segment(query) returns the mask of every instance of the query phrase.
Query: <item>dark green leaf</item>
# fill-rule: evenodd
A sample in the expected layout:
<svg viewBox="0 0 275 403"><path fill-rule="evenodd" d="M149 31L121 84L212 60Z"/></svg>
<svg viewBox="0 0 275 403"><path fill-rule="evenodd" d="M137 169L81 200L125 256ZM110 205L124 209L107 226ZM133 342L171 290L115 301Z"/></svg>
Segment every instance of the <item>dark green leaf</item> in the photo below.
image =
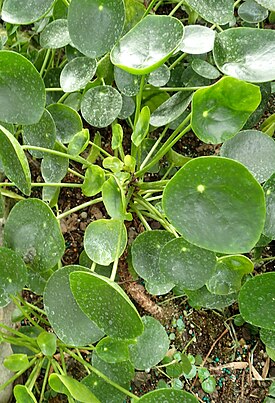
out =
<svg viewBox="0 0 275 403"><path fill-rule="evenodd" d="M170 389L164 388L166 389L160 389L147 393L140 398L140 403L194 403L198 403L198 401L194 396L187 392L170 388Z"/></svg>
<svg viewBox="0 0 275 403"><path fill-rule="evenodd" d="M264 234L272 239L275 239L275 174L273 174L264 185L263 187L265 192L266 202L266 218L265 225L263 231Z"/></svg>
<svg viewBox="0 0 275 403"><path fill-rule="evenodd" d="M66 19L59 19L53 21L47 25L40 35L40 44L42 48L49 49L56 49L64 47L70 43L70 38L68 28L68 23Z"/></svg>
<svg viewBox="0 0 275 403"><path fill-rule="evenodd" d="M109 337L106 337L97 343L96 350L98 356L103 360L109 363L115 363L125 361L129 359L129 347L128 349L129 344L130 344L128 340L121 340L113 339Z"/></svg>
<svg viewBox="0 0 275 403"><path fill-rule="evenodd" d="M2 9L2 13L1 17L3 20L12 24L30 24L38 20L44 16L49 11L53 4L55 0L43 0L35 3L35 5L31 2L23 0L5 0Z"/></svg>

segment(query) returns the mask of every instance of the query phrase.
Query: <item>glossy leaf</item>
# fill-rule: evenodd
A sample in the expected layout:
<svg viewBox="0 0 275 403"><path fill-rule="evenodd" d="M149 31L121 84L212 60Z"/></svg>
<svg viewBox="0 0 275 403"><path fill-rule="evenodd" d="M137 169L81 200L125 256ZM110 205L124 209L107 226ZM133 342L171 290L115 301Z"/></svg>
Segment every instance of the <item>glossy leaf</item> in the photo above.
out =
<svg viewBox="0 0 275 403"><path fill-rule="evenodd" d="M220 75L220 72L211 64L206 61L199 58L194 58L191 64L193 70L198 74L205 78L213 80L213 79L217 79Z"/></svg>
<svg viewBox="0 0 275 403"><path fill-rule="evenodd" d="M45 102L45 89L43 81L35 68L30 61L21 55L11 51L1 50L0 53L1 77L0 90L0 120L7 123L24 124L30 124L37 123L43 114Z"/></svg>
<svg viewBox="0 0 275 403"><path fill-rule="evenodd" d="M275 1L273 0L256 0L257 2L258 3L269 10L274 11L275 11Z"/></svg>
<svg viewBox="0 0 275 403"><path fill-rule="evenodd" d="M160 270L159 265L159 258L161 250L167 242L171 241L174 237L171 233L164 231L154 230L152 231L147 231L140 234L134 241L132 245L131 251L132 257L132 263L135 270L141 277L150 283L164 284L168 283L167 282L166 278Z"/></svg>
<svg viewBox="0 0 275 403"><path fill-rule="evenodd" d="M115 157L105 157L103 161L103 167L106 169L108 169L115 173L117 173L121 171L123 167L123 163L119 158Z"/></svg>
<svg viewBox="0 0 275 403"><path fill-rule="evenodd" d="M247 0L239 6L238 11L238 15L245 21L249 23L256 23L264 21L268 16L268 11L267 9L263 7L257 2L253 0Z"/></svg>
<svg viewBox="0 0 275 403"><path fill-rule="evenodd" d="M29 289L38 295L42 295L44 291L46 284L47 281L53 273L53 269L46 270L48 271L38 272L33 270L29 268L28 272L28 276L27 285Z"/></svg>
<svg viewBox="0 0 275 403"><path fill-rule="evenodd" d="M122 255L127 243L127 233L123 221L115 219L102 219L91 222L86 229L84 237L84 247L87 254L91 260L99 264L107 266Z"/></svg>
<svg viewBox="0 0 275 403"><path fill-rule="evenodd" d="M148 78L148 83L156 87L160 87L166 85L168 82L170 78L170 71L167 65L163 64L162 66L151 72Z"/></svg>
<svg viewBox="0 0 275 403"><path fill-rule="evenodd" d="M130 357L131 362L133 363L136 369L141 370L147 370L157 364L163 359L167 352L169 348L169 339L163 326L157 320L152 317L144 316L142 319L144 326L144 331L141 336L138 337L136 344L129 345Z"/></svg>
<svg viewBox="0 0 275 403"><path fill-rule="evenodd" d="M103 360L109 363L115 363L119 362L126 361L129 359L129 342L127 339L126 341L122 340L113 339L109 337L106 337L97 343L96 350L98 356Z"/></svg>
<svg viewBox="0 0 275 403"><path fill-rule="evenodd" d="M72 0L70 4L68 16L68 24L70 36L73 43L76 48L85 55L92 58L96 58L110 51L113 46L122 33L125 17L124 1L120 0L94 0L90 1L84 0Z"/></svg>
<svg viewBox="0 0 275 403"><path fill-rule="evenodd" d="M1 145L0 152L1 165L2 165L6 175L18 188L23 193L29 196L31 192L31 175L29 165L26 156L19 143L13 135L6 129L0 125L0 141Z"/></svg>
<svg viewBox="0 0 275 403"><path fill-rule="evenodd" d="M53 21L47 25L40 35L40 44L42 48L49 49L56 49L64 47L70 43L70 38L68 28L68 23L66 19L59 19Z"/></svg>
<svg viewBox="0 0 275 403"><path fill-rule="evenodd" d="M61 73L60 78L60 85L64 92L70 92L77 91L85 87L88 82L92 79L96 71L97 65L95 60L87 57L77 57L66 64Z"/></svg>
<svg viewBox="0 0 275 403"><path fill-rule="evenodd" d="M135 102L133 99L133 98L122 95L122 107L119 113L118 118L121 119L126 119L132 115L134 113L135 109Z"/></svg>
<svg viewBox="0 0 275 403"><path fill-rule="evenodd" d="M227 295L239 291L242 285L243 276L250 273L254 270L254 266L251 260L245 256L239 255L234 256L226 256L218 259L215 269L215 271L212 276L208 281L206 285L209 291L214 294L223 295Z"/></svg>
<svg viewBox="0 0 275 403"><path fill-rule="evenodd" d="M274 314L275 308L275 273L266 273L256 276L245 283L240 291L239 298L239 306L240 312L245 321L254 325L271 330L275 330Z"/></svg>
<svg viewBox="0 0 275 403"><path fill-rule="evenodd" d="M243 80L250 82L265 82L274 80L275 76L275 51L274 47L275 35L274 31L267 29L258 29L241 27L228 29L217 35L213 52L215 61L217 66L224 74Z"/></svg>
<svg viewBox="0 0 275 403"><path fill-rule="evenodd" d="M85 172L85 178L82 187L82 191L84 195L90 197L95 195L100 192L105 181L105 176L104 171L101 167L96 165L91 165L93 166L89 166Z"/></svg>
<svg viewBox="0 0 275 403"><path fill-rule="evenodd" d="M141 76L134 75L115 66L114 71L114 76L116 85L119 90L123 95L128 96L136 96L139 91L141 79Z"/></svg>
<svg viewBox="0 0 275 403"><path fill-rule="evenodd" d="M72 397L80 402L87 403L101 403L90 390L86 386L74 379L66 375L62 375L55 373L50 375L49 380L49 384L51 388L55 391L66 395L70 398Z"/></svg>
<svg viewBox="0 0 275 403"><path fill-rule="evenodd" d="M189 91L180 91L161 104L152 114L150 120L150 124L156 127L163 126L170 123L179 117L186 109L191 101L192 97L192 93Z"/></svg>
<svg viewBox="0 0 275 403"><path fill-rule="evenodd" d="M272 239L275 239L275 174L273 174L264 185L263 187L265 192L266 202L266 218L265 225L263 231L264 234Z"/></svg>
<svg viewBox="0 0 275 403"><path fill-rule="evenodd" d="M226 158L216 157L200 157L190 161L181 168L169 182L164 191L163 200L163 207L166 215L173 225L183 236L189 242L200 247L222 253L232 254L250 251L257 242L263 229L265 218L265 204L263 190L252 175L242 164Z"/></svg>
<svg viewBox="0 0 275 403"><path fill-rule="evenodd" d="M2 9L1 18L8 23L21 25L22 24L30 24L38 20L44 16L48 12L52 6L55 0L43 0L35 3L35 7L32 2L30 2L23 0L5 0Z"/></svg>
<svg viewBox="0 0 275 403"><path fill-rule="evenodd" d="M82 121L79 114L73 109L66 105L62 104L50 104L47 108L51 114L54 120L56 127L56 135L58 140L62 143L69 143L72 139L74 135L82 130Z"/></svg>
<svg viewBox="0 0 275 403"><path fill-rule="evenodd" d="M16 398L16 402L21 403L21 402L28 403L37 403L37 401L33 393L24 385L17 384L14 388L13 391L14 397Z"/></svg>
<svg viewBox="0 0 275 403"><path fill-rule="evenodd" d="M261 93L259 87L252 84L241 81L231 77L224 77L212 86L197 90L193 96L191 122L192 128L195 133L203 142L215 144L223 142L234 136L244 125L248 118L261 102Z"/></svg>
<svg viewBox="0 0 275 403"><path fill-rule="evenodd" d="M81 111L84 118L88 123L95 127L106 127L114 121L118 116L121 110L122 106L122 98L119 92L115 88L105 85L107 86L100 86L89 89L84 95L81 104Z"/></svg>
<svg viewBox="0 0 275 403"><path fill-rule="evenodd" d="M203 307L209 309L222 309L230 305L237 300L237 294L235 293L227 295L218 295L210 293L205 286L198 290L185 290L185 292L188 297L188 302L192 307L197 308Z"/></svg>
<svg viewBox="0 0 275 403"><path fill-rule="evenodd" d="M165 388L163 389L158 389L145 394L139 399L140 403L194 403L198 403L198 400L191 394L187 392L181 390L177 390L172 388Z"/></svg>
<svg viewBox="0 0 275 403"><path fill-rule="evenodd" d="M41 118L37 123L31 125L27 125L23 126L23 136L24 144L46 148L52 149L55 143L56 137L56 130L55 123L50 113L45 109ZM29 150L30 154L36 158L43 158L44 155L43 152L34 150Z"/></svg>
<svg viewBox="0 0 275 403"><path fill-rule="evenodd" d="M103 202L107 211L108 215L113 218L116 219L124 220L126 212L125 209L126 204L125 200L125 196L121 189L117 180L113 175L103 184L102 190L102 194Z"/></svg>
<svg viewBox="0 0 275 403"><path fill-rule="evenodd" d="M147 135L149 130L150 114L150 110L148 106L144 106L140 112L138 119L132 134L131 139L134 144L138 147L140 145Z"/></svg>
<svg viewBox="0 0 275 403"><path fill-rule="evenodd" d="M143 325L140 317L135 307L128 297L118 285L107 278L98 275L94 273L76 272L70 273L70 285L74 296L79 306L86 315L102 330L110 337L121 339L131 339L140 335L143 331Z"/></svg>
<svg viewBox="0 0 275 403"><path fill-rule="evenodd" d="M25 354L13 354L11 355L6 357L3 362L5 368L9 369L11 371L15 372L23 370L27 368L29 363L28 356Z"/></svg>
<svg viewBox="0 0 275 403"><path fill-rule="evenodd" d="M275 349L275 330L270 330L262 328L260 331L260 337L262 342L268 347L272 349Z"/></svg>
<svg viewBox="0 0 275 403"><path fill-rule="evenodd" d="M26 284L27 280L27 272L25 264L21 257L13 251L7 248L0 248L0 306L3 307L7 305L10 301L10 295L15 295L23 289Z"/></svg>
<svg viewBox="0 0 275 403"><path fill-rule="evenodd" d="M74 298L70 288L69 277L70 273L81 270L86 272L86 268L79 266L66 266L56 271L55 271L48 281L44 293L44 307L49 321L54 331L59 338L64 343L75 346L81 346L94 343L104 336L104 334L82 311L79 307Z"/></svg>
<svg viewBox="0 0 275 403"><path fill-rule="evenodd" d="M198 247L189 243L182 238L177 238L164 245L160 253L160 261L159 259L160 270L168 281L175 284L180 284L183 288L192 289L198 289L205 285L206 281L210 279L213 274L216 263L216 258L215 253Z"/></svg>
<svg viewBox="0 0 275 403"><path fill-rule="evenodd" d="M70 142L68 146L68 154L76 156L77 155L81 154L87 147L89 143L90 137L89 130L87 129L82 129L82 131L78 133L76 133Z"/></svg>
<svg viewBox="0 0 275 403"><path fill-rule="evenodd" d="M199 25L189 25L185 27L184 36L179 48L182 51L191 54L201 54L209 52L213 49L214 45L215 35L215 31L214 31L207 27ZM217 8L217 3L216 6Z"/></svg>
<svg viewBox="0 0 275 403"><path fill-rule="evenodd" d="M221 155L238 161L245 165L257 180L261 183L266 181L275 171L275 141L267 135L257 130L247 130L239 133L231 139L224 143L221 149Z"/></svg>
<svg viewBox="0 0 275 403"><path fill-rule="evenodd" d="M59 224L52 211L47 204L38 199L29 199L20 201L14 206L9 215L4 230L4 245L14 250L23 258L24 262L34 270L41 271L45 271L55 266L62 256L65 248L63 237L60 230Z"/></svg>
<svg viewBox="0 0 275 403"><path fill-rule="evenodd" d="M162 65L172 54L181 42L183 35L183 27L179 20L170 16L152 15L148 15L139 22L139 23L117 42L111 52L111 60L113 64L133 74L146 74L151 72Z"/></svg>
<svg viewBox="0 0 275 403"><path fill-rule="evenodd" d="M204 19L209 22L218 24L223 25L229 22L233 19L234 13L234 8L232 0L220 0L218 3L214 0L187 0L186 3L194 10Z"/></svg>
<svg viewBox="0 0 275 403"><path fill-rule="evenodd" d="M123 136L123 129L121 125L117 123L113 125L112 126L112 148L113 150L117 149L122 146Z"/></svg>

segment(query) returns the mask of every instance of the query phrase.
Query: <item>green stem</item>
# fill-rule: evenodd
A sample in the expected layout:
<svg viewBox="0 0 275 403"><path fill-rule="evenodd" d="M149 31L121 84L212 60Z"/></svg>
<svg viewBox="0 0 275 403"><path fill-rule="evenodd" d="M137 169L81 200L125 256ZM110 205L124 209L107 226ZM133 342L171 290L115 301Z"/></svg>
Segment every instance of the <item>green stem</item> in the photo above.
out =
<svg viewBox="0 0 275 403"><path fill-rule="evenodd" d="M24 150L35 150L47 153L54 155L72 160L81 164L88 167L89 166L93 165L83 158L79 156L75 156L50 149L41 147L26 145L24 145L20 147Z"/></svg>
<svg viewBox="0 0 275 403"><path fill-rule="evenodd" d="M64 353L63 348L60 346L59 345L60 356L62 367L64 374L67 375L66 364L65 365Z"/></svg>
<svg viewBox="0 0 275 403"><path fill-rule="evenodd" d="M171 16L173 16L177 10L181 7L181 5L185 3L185 0L181 0L173 9L169 14Z"/></svg>
<svg viewBox="0 0 275 403"><path fill-rule="evenodd" d="M147 198L146 199L148 202L158 200L160 200L164 197L161 195L156 196Z"/></svg>
<svg viewBox="0 0 275 403"><path fill-rule="evenodd" d="M269 257L267 258L261 258L254 261L254 263L267 262L275 260L275 257Z"/></svg>
<svg viewBox="0 0 275 403"><path fill-rule="evenodd" d="M51 53L51 49L47 49L47 50L42 66L40 72L40 76L42 77L44 72L49 58Z"/></svg>
<svg viewBox="0 0 275 403"><path fill-rule="evenodd" d="M39 375L43 364L44 360L45 357L43 357L39 359L28 378L28 379L25 385L30 391L32 390Z"/></svg>
<svg viewBox="0 0 275 403"><path fill-rule="evenodd" d="M94 272L96 268L96 264L97 266L96 262L93 261L90 269L93 273Z"/></svg>
<svg viewBox="0 0 275 403"><path fill-rule="evenodd" d="M116 258L113 263L113 266L110 278L111 281L115 281L116 273L117 273L118 263L118 258Z"/></svg>
<svg viewBox="0 0 275 403"><path fill-rule="evenodd" d="M48 87L50 88L45 88L45 91L48 92L63 92L63 90L64 89L60 88L51 87L53 88Z"/></svg>
<svg viewBox="0 0 275 403"><path fill-rule="evenodd" d="M33 352L34 354L38 354L39 352L39 350L33 347L34 346L24 340L19 340L18 338L6 336L4 333L0 332L1 336L2 336L4 341L10 344L15 345L21 346L26 348Z"/></svg>
<svg viewBox="0 0 275 403"><path fill-rule="evenodd" d="M68 168L68 172L69 172L78 177L82 179L83 181L85 178L85 176L84 176L78 172L70 168Z"/></svg>
<svg viewBox="0 0 275 403"><path fill-rule="evenodd" d="M234 2L234 6L232 7L236 8L239 4L239 2L240 4L242 0L238 0Z"/></svg>
<svg viewBox="0 0 275 403"><path fill-rule="evenodd" d="M137 95L136 96L136 105L134 121L134 130L135 128L139 118L141 105L142 99L143 90L145 82L145 75L142 75L140 85L139 91ZM136 159L137 147L132 141L131 148L131 155Z"/></svg>
<svg viewBox="0 0 275 403"><path fill-rule="evenodd" d="M15 297L11 296L11 298L13 302L18 308L21 311L25 318L27 318L29 321L31 323L36 327L42 331L44 331L44 330L38 323L33 320L30 316L24 309L20 304Z"/></svg>
<svg viewBox="0 0 275 403"><path fill-rule="evenodd" d="M98 203L102 201L103 200L101 196L100 198L94 199L84 203L60 214L56 217L59 220L66 217L71 214L85 208Z"/></svg>
<svg viewBox="0 0 275 403"><path fill-rule="evenodd" d="M99 146L94 143L91 141L89 141L89 144L95 147L96 149L100 150L100 152L108 157L114 157L109 153L107 152Z"/></svg>
<svg viewBox="0 0 275 403"><path fill-rule="evenodd" d="M150 231L151 229L151 228L146 220L140 211L135 207L133 203L131 203L130 206L133 212L135 212L146 229L146 230Z"/></svg>
<svg viewBox="0 0 275 403"><path fill-rule="evenodd" d="M68 1L69 0L62 0L65 6L66 5L68 8L70 4Z"/></svg>
<svg viewBox="0 0 275 403"><path fill-rule="evenodd" d="M57 102L58 104L63 102L70 94L69 92L65 93L64 93Z"/></svg>
<svg viewBox="0 0 275 403"><path fill-rule="evenodd" d="M163 131L151 149L145 158L140 167L141 170L147 163L151 157L165 135L169 127L169 125L166 125Z"/></svg>
<svg viewBox="0 0 275 403"><path fill-rule="evenodd" d="M169 181L170 180L159 180L161 181L149 182L139 182L135 185L141 190L146 190L151 193L152 192L157 192L162 191Z"/></svg>
<svg viewBox="0 0 275 403"><path fill-rule="evenodd" d="M59 372L61 375L65 375L63 371L63 370L59 364L56 360L52 360L52 363L51 363L54 370L54 372L58 374Z"/></svg>
<svg viewBox="0 0 275 403"><path fill-rule="evenodd" d="M17 297L23 305L27 308L31 308L32 312L33 315L41 322L49 326L50 325L48 321L41 316L41 315L34 311L38 309L39 309L41 313L45 316L46 316L44 311L38 308L24 300L21 296L17 296Z"/></svg>
<svg viewBox="0 0 275 403"><path fill-rule="evenodd" d="M48 360L48 361L45 372L43 380L39 402L40 403L42 403L44 399L44 395L46 387L48 381L49 373L51 365L51 360Z"/></svg>
<svg viewBox="0 0 275 403"><path fill-rule="evenodd" d="M90 364L86 362L83 358L78 357L76 354L71 351L67 349L64 350L70 355L77 361L81 363L82 365L86 366L93 372L98 376L103 379L103 380L131 398L135 400L139 400L140 398L138 397L110 379L97 369Z"/></svg>
<svg viewBox="0 0 275 403"><path fill-rule="evenodd" d="M171 70L182 60L187 56L187 53L183 53L169 66L169 70Z"/></svg>
<svg viewBox="0 0 275 403"><path fill-rule="evenodd" d="M28 369L33 366L33 365L37 359L37 357L35 357L29 362L28 366L23 369L19 371L13 376L3 384L1 385L0 386L0 391L4 390L7 386L11 384L17 379Z"/></svg>
<svg viewBox="0 0 275 403"><path fill-rule="evenodd" d="M151 1L146 10L142 18L146 17L150 12L153 8L155 4L157 1L158 0L151 0Z"/></svg>
<svg viewBox="0 0 275 403"><path fill-rule="evenodd" d="M162 87L158 88L158 91L172 92L185 91L195 91L199 89L206 88L205 86L202 86L198 87Z"/></svg>
<svg viewBox="0 0 275 403"><path fill-rule="evenodd" d="M21 339L25 339L28 342L32 344L34 340L34 339L28 336L27 336L20 332L12 328L7 326L0 322L0 327L12 334L13 334L21 338Z"/></svg>
<svg viewBox="0 0 275 403"><path fill-rule="evenodd" d="M172 162L171 164L165 173L162 178L162 180L166 179L169 174L175 166L174 162L173 164Z"/></svg>

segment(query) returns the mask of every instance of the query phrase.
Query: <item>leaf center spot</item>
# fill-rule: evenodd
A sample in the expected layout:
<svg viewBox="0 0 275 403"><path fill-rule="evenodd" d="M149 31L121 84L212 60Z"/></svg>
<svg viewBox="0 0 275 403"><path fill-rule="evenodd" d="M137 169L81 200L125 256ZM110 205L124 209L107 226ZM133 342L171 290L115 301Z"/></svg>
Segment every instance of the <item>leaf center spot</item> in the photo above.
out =
<svg viewBox="0 0 275 403"><path fill-rule="evenodd" d="M187 250L186 246L185 248L184 246L181 250L182 252L186 252Z"/></svg>
<svg viewBox="0 0 275 403"><path fill-rule="evenodd" d="M98 11L102 11L104 7L102 6L104 5L99 5L98 9L100 10Z"/></svg>
<svg viewBox="0 0 275 403"><path fill-rule="evenodd" d="M268 195L272 194L271 193L271 190L269 188L266 193Z"/></svg>
<svg viewBox="0 0 275 403"><path fill-rule="evenodd" d="M203 115L202 113L203 117L205 117L205 119L208 115L208 111L203 111Z"/></svg>
<svg viewBox="0 0 275 403"><path fill-rule="evenodd" d="M205 190L205 186L201 184L197 186L197 191L201 193L203 193Z"/></svg>

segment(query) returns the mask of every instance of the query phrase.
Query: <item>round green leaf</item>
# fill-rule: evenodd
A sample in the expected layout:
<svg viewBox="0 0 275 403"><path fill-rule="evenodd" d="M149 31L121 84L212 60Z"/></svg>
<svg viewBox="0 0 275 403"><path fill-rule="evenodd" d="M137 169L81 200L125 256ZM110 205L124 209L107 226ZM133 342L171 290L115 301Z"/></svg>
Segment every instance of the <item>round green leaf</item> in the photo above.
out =
<svg viewBox="0 0 275 403"><path fill-rule="evenodd" d="M106 382L101 378L92 372L91 374L84 378L81 382L91 390L100 401L100 402L104 402L104 401L108 402L123 403L125 402L126 395L116 388L110 384ZM116 382L127 390L129 389L130 383L122 384L120 381Z"/></svg>
<svg viewBox="0 0 275 403"><path fill-rule="evenodd" d="M68 154L75 156L79 155L80 154L86 149L89 144L90 137L89 130L87 129L81 129L83 130L78 133L76 133L70 142L68 146Z"/></svg>
<svg viewBox="0 0 275 403"><path fill-rule="evenodd" d="M70 38L68 30L68 23L66 19L60 19L50 22L41 33L40 38L40 43L41 47L48 49L56 49L64 47L70 43Z"/></svg>
<svg viewBox="0 0 275 403"><path fill-rule="evenodd" d="M60 230L59 224L52 211L46 203L38 199L29 199L20 201L14 206L9 215L4 228L4 245L16 251L23 258L24 262L34 270L45 271L55 266L61 258L65 250L64 240Z"/></svg>
<svg viewBox="0 0 275 403"><path fill-rule="evenodd" d="M54 120L56 127L56 135L58 140L63 143L68 143L73 139L74 135L82 130L82 121L80 116L75 110L68 106L63 104L50 104L47 108Z"/></svg>
<svg viewBox="0 0 275 403"><path fill-rule="evenodd" d="M169 348L169 339L163 326L157 320L152 317L144 316L142 319L144 326L144 331L141 336L138 337L136 344L129 345L130 357L131 362L133 363L136 369L143 370L147 370L157 364L163 359L167 352Z"/></svg>
<svg viewBox="0 0 275 403"><path fill-rule="evenodd" d="M246 256L238 255L234 256L226 256L219 259L216 265L215 270L212 276L208 281L206 285L209 291L214 294L223 295L227 295L239 291L242 285L242 279L244 275L252 272L254 268L253 263Z"/></svg>
<svg viewBox="0 0 275 403"><path fill-rule="evenodd" d="M155 70L151 72L148 79L148 83L156 87L160 87L163 86L168 83L168 82L170 78L170 71L168 67L164 64Z"/></svg>
<svg viewBox="0 0 275 403"><path fill-rule="evenodd" d="M86 229L84 237L84 249L91 260L102 265L107 266L122 255L127 243L127 232L123 221L115 219L102 219L91 222Z"/></svg>
<svg viewBox="0 0 275 403"><path fill-rule="evenodd" d="M192 97L192 93L189 91L179 91L155 109L151 116L150 120L150 124L156 127L163 126L170 123L179 117L186 109L191 101Z"/></svg>
<svg viewBox="0 0 275 403"><path fill-rule="evenodd" d="M216 264L216 258L215 253L198 247L189 243L182 238L176 238L164 245L161 251L159 260L160 270L166 279L174 284L178 284L184 288L192 290L201 288L212 275Z"/></svg>
<svg viewBox="0 0 275 403"><path fill-rule="evenodd" d="M15 386L13 390L14 397L16 398L16 402L33 403L37 403L37 401L33 393L24 385L21 385L19 384Z"/></svg>
<svg viewBox="0 0 275 403"><path fill-rule="evenodd" d="M139 401L141 403L193 403L198 403L198 400L191 394L187 392L181 390L177 390L172 388L165 388L163 389L158 389L151 392L147 393L140 398Z"/></svg>
<svg viewBox="0 0 275 403"><path fill-rule="evenodd" d="M206 393L210 394L214 392L216 388L216 381L214 377L215 376L210 376L202 382L202 388Z"/></svg>
<svg viewBox="0 0 275 403"><path fill-rule="evenodd" d="M119 113L118 118L121 119L126 119L132 115L134 113L135 109L135 101L130 97L129 97L122 95L122 107Z"/></svg>
<svg viewBox="0 0 275 403"><path fill-rule="evenodd" d="M188 162L181 168L169 182L164 191L163 200L163 206L166 216L178 231L189 242L200 247L222 253L234 254L238 253L249 252L257 242L260 237L265 222L265 202L262 188L252 175L242 164L226 158L218 157L199 157Z"/></svg>
<svg viewBox="0 0 275 403"><path fill-rule="evenodd" d="M96 347L96 351L99 357L103 360L109 363L113 363L125 361L129 359L129 342L127 339L126 341L122 340L113 339L109 337L105 337L100 341L98 342Z"/></svg>
<svg viewBox="0 0 275 403"><path fill-rule="evenodd" d="M0 105L2 106L0 109L0 120L7 123L24 124L30 124L37 123L43 114L45 102L45 89L44 84L39 74L31 62L24 57L17 53L10 51L1 50L0 53L1 77L0 86Z"/></svg>
<svg viewBox="0 0 275 403"><path fill-rule="evenodd" d="M186 3L204 19L209 22L218 24L223 25L229 22L233 19L234 15L234 3L230 0L220 0L217 2L214 0L187 0Z"/></svg>
<svg viewBox="0 0 275 403"><path fill-rule="evenodd" d="M193 96L191 122L192 128L195 133L203 142L215 144L223 142L234 136L244 125L248 118L261 102L261 93L259 87L252 84L241 81L231 77L224 77L213 85L208 87L197 90Z"/></svg>
<svg viewBox="0 0 275 403"><path fill-rule="evenodd" d="M166 278L165 278L160 270L159 263L159 258L162 247L168 242L175 238L170 232L164 231L154 230L152 231L147 231L140 234L134 241L132 245L131 251L132 257L132 263L135 270L141 277L150 283L159 284L167 284Z"/></svg>
<svg viewBox="0 0 275 403"><path fill-rule="evenodd" d="M114 71L114 76L116 85L119 90L123 95L128 96L132 96L136 95L139 91L141 79L141 76L134 75L115 66Z"/></svg>
<svg viewBox="0 0 275 403"><path fill-rule="evenodd" d="M86 315L102 330L110 337L121 339L131 339L140 335L143 331L143 324L137 310L128 297L118 285L107 278L94 273L76 272L70 273L70 285L74 296L79 306Z"/></svg>
<svg viewBox="0 0 275 403"><path fill-rule="evenodd" d="M1 18L8 23L20 25L23 24L30 24L38 20L44 16L49 11L53 4L55 0L41 0L35 4L31 2L23 0L5 0L2 9Z"/></svg>
<svg viewBox="0 0 275 403"><path fill-rule="evenodd" d="M87 57L77 57L72 60L67 64L66 64L61 73L60 78L60 85L64 92L70 92L77 91L85 87L88 82L92 79L96 71L97 65L95 60Z"/></svg>
<svg viewBox="0 0 275 403"><path fill-rule="evenodd" d="M44 291L44 308L50 323L54 331L59 338L63 342L69 345L77 346L81 346L94 343L104 336L104 333L97 327L95 323L86 316L79 307L74 298L70 288L69 277L70 273L81 270L86 271L86 268L79 266L66 266L56 271L55 271L48 281Z"/></svg>
<svg viewBox="0 0 275 403"><path fill-rule="evenodd" d="M275 330L274 311L275 313L275 273L266 273L256 276L245 283L243 287L241 288L239 296L239 306L240 312L245 321L254 325L271 330Z"/></svg>
<svg viewBox="0 0 275 403"><path fill-rule="evenodd" d="M209 309L222 309L230 305L235 302L237 298L237 294L235 293L227 295L218 295L210 293L205 286L198 290L185 290L185 292L188 297L188 303L193 307L198 308L203 307Z"/></svg>
<svg viewBox="0 0 275 403"><path fill-rule="evenodd" d="M69 165L69 161L68 158L66 158L50 154L46 154L48 155L45 155L41 163L41 173L44 180L49 183L51 182L56 183L61 181L67 173Z"/></svg>
<svg viewBox="0 0 275 403"><path fill-rule="evenodd" d="M31 125L25 125L23 128L23 136L24 144L46 148L52 149L54 145L56 138L56 130L55 123L50 113L45 109L43 114L41 118L38 123ZM30 154L37 158L43 158L44 155L43 152L33 150L29 150Z"/></svg>
<svg viewBox="0 0 275 403"><path fill-rule="evenodd" d="M217 79L220 75L220 72L211 64L199 58L194 58L191 64L192 68L196 73L205 78L213 80L213 79Z"/></svg>
<svg viewBox="0 0 275 403"><path fill-rule="evenodd" d="M47 356L52 356L56 351L56 340L57 342L56 336L52 333L45 332L41 332L38 337L37 339L37 343L42 353Z"/></svg>
<svg viewBox="0 0 275 403"><path fill-rule="evenodd" d="M266 218L265 225L263 231L264 234L268 237L272 239L275 239L275 175L274 173L264 185L263 188L265 192L266 202Z"/></svg>
<svg viewBox="0 0 275 403"><path fill-rule="evenodd" d="M256 23L264 21L268 16L268 10L253 0L247 0L239 6L238 11L238 15L245 21L249 23Z"/></svg>
<svg viewBox="0 0 275 403"><path fill-rule="evenodd" d="M269 10L274 11L275 11L275 0L256 0L257 2L258 3Z"/></svg>
<svg viewBox="0 0 275 403"><path fill-rule="evenodd" d="M257 180L261 183L266 181L275 171L275 141L267 135L257 130L245 130L247 131L242 131L224 143L221 149L221 155L238 161L245 165Z"/></svg>
<svg viewBox="0 0 275 403"><path fill-rule="evenodd" d="M111 51L111 60L113 64L133 74L147 74L159 67L170 57L181 42L183 35L183 26L179 20L171 16L151 15L147 15L124 36L120 39Z"/></svg>
<svg viewBox="0 0 275 403"><path fill-rule="evenodd" d="M224 74L243 80L250 82L265 82L275 80L275 51L274 47L275 35L275 31L267 29L258 29L241 27L228 29L217 35L213 52L215 61L217 66Z"/></svg>
<svg viewBox="0 0 275 403"><path fill-rule="evenodd" d="M82 191L84 195L90 197L95 195L100 192L105 181L105 175L104 171L100 166L96 165L90 165L85 172L85 178L82 187Z"/></svg>
<svg viewBox="0 0 275 403"><path fill-rule="evenodd" d="M85 385L70 377L66 375L62 375L54 373L50 375L49 380L49 384L51 388L55 391L66 395L70 398L72 397L79 402L88 403L101 403L95 396Z"/></svg>
<svg viewBox="0 0 275 403"><path fill-rule="evenodd" d="M68 16L68 24L70 36L73 43L76 48L85 55L94 58L101 56L108 52L113 46L121 34L123 28L125 17L124 0L94 0L90 1L86 0L72 0L70 4Z"/></svg>
<svg viewBox="0 0 275 403"><path fill-rule="evenodd" d="M11 355L6 357L3 362L4 366L11 371L15 372L23 370L27 368L29 363L28 356L25 354L13 354Z"/></svg>
<svg viewBox="0 0 275 403"><path fill-rule="evenodd" d="M9 303L10 299L10 295L16 295L16 293L21 291L26 284L27 280L27 272L25 264L21 257L18 254L11 250L6 248L0 248L0 307L4 307Z"/></svg>
<svg viewBox="0 0 275 403"><path fill-rule="evenodd" d="M13 135L6 129L0 125L0 141L1 145L0 150L0 160L4 170L5 174L18 188L23 193L29 196L31 192L31 175L29 165L26 156L19 143Z"/></svg>
<svg viewBox="0 0 275 403"><path fill-rule="evenodd" d="M260 337L263 343L268 347L272 349L275 349L275 330L270 330L262 328L260 331Z"/></svg>
<svg viewBox="0 0 275 403"><path fill-rule="evenodd" d="M152 295L161 295L166 294L174 287L174 283L169 283L165 282L163 283L155 282L149 281L151 282L145 282L145 287L148 292Z"/></svg>
<svg viewBox="0 0 275 403"><path fill-rule="evenodd" d="M213 49L214 45L215 35L215 31L211 30L211 29L204 26L198 25L189 25L185 27L185 31L183 39L179 47L181 51L191 54L201 54L209 52Z"/></svg>
<svg viewBox="0 0 275 403"><path fill-rule="evenodd" d="M121 110L122 106L122 98L119 92L114 88L110 86L100 86L89 89L84 95L81 104L81 111L84 118L88 123L95 127L106 127L114 121L118 116Z"/></svg>

